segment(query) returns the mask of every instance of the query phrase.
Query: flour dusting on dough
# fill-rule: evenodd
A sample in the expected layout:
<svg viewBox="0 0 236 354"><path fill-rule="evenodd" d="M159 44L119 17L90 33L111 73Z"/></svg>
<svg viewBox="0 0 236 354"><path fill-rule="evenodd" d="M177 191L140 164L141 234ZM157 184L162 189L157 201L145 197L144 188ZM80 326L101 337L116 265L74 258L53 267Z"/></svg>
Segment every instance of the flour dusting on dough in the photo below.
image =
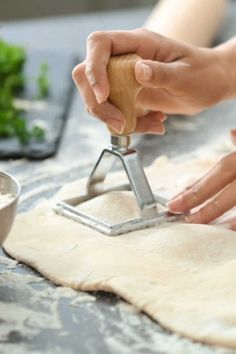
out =
<svg viewBox="0 0 236 354"><path fill-rule="evenodd" d="M235 270L234 264L236 244L235 233L216 226L180 224L148 229L113 238L106 237L80 224L54 214L51 210L51 205L44 205L18 217L11 233L5 244L6 250L17 259L35 267L41 273L58 284L77 289L92 291L101 290L114 292L133 304L140 310L146 313L166 328L187 337L212 344L236 348L233 319L235 312ZM220 154L212 154L208 159L198 158L174 163L163 157L146 169L152 189L174 193L196 178L200 176L216 163ZM157 337L153 344L164 352L173 347L172 353L197 353L197 349L204 353L212 353L212 349L198 344L194 345L185 339L180 340L178 336L167 333L165 340L163 333L159 335L157 326ZM115 352L121 352L125 350L120 336L123 330L123 321L116 335L106 337L106 341ZM111 207L108 196L96 199L94 205L88 205L91 212L96 208L102 210L105 215L109 214ZM76 181L63 189L64 196L69 197L84 191L85 182ZM72 292L54 287L54 303L60 291L72 302L78 303ZM127 321L135 327L139 324L138 316L129 314ZM225 331L221 331L222 325L211 326L212 317L227 324ZM122 183L122 174L116 174L110 177L116 182ZM139 341L135 349L145 352L144 344ZM120 204L114 200L114 208L122 215ZM227 350L216 349L214 353L226 353ZM126 205L126 198L121 196L121 204ZM40 230L35 229L35 225L40 219ZM47 301L47 297L43 290L40 296ZM130 338L138 338L131 329ZM129 312L120 310L120 315ZM94 304L90 304L91 312ZM73 320L79 322L79 317Z"/></svg>

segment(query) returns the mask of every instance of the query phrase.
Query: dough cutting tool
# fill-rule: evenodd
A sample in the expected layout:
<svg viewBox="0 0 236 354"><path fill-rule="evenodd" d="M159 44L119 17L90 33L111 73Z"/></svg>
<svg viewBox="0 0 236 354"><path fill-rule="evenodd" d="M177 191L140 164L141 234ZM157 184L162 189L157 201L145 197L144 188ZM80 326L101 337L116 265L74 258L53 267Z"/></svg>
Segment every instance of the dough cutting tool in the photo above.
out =
<svg viewBox="0 0 236 354"><path fill-rule="evenodd" d="M172 214L167 210L159 211L157 204L165 205L166 200L154 194L151 189L137 153L134 149L130 148L130 134L135 131L136 123L136 117L135 102L137 94L141 90L141 86L135 79L134 69L136 61L142 58L134 54L127 54L118 56L111 57L107 68L110 87L109 101L115 105L123 114L126 119L126 125L124 131L119 135L109 128L111 135L111 144L103 150L88 179L86 195L78 196L62 201L58 201L54 207L55 212L70 219L80 222L106 235L113 236L153 226L159 224L176 221L181 218L181 215ZM140 217L115 224L110 224L78 209L78 205L95 197L109 192L120 190L129 190L133 192L139 208ZM129 183L111 188L104 188L104 182L106 177L111 170L116 160L120 160L128 179Z"/></svg>

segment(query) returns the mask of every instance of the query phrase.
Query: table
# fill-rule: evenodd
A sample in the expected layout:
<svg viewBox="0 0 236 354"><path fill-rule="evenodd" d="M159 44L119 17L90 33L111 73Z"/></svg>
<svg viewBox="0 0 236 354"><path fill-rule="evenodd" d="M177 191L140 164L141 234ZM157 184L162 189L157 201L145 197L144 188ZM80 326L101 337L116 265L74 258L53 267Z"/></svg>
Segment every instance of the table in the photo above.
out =
<svg viewBox="0 0 236 354"><path fill-rule="evenodd" d="M188 353L192 354L205 353L227 353L222 349L216 349L201 345L179 337L164 330L145 315L141 314L114 295L100 292L87 297L70 290L61 289L43 279L30 268L12 261L2 252L0 258L0 353L33 353L78 354L132 353L139 354L148 353L159 354ZM36 205L40 198L51 196L65 183L88 174L100 151L108 141L106 129L97 120L89 118L85 110L81 99L75 91L66 129L59 152L56 157L40 162L32 162L24 160L0 162L0 169L14 174L22 183L22 195L20 211L24 211ZM77 15L30 21L9 22L4 24L0 33L6 39L23 44L28 48L57 50L78 54L81 59L85 56L85 44L88 33L96 30L121 29L130 29L141 26L151 9L146 7L140 9ZM167 124L168 132L164 137L138 136L134 137L134 144L139 151L145 166L162 153L172 157L191 151L226 134L229 129L235 127L235 101L229 101L199 114L197 118L173 117ZM236 22L236 3L232 2L226 24L218 41L226 40L235 34Z"/></svg>

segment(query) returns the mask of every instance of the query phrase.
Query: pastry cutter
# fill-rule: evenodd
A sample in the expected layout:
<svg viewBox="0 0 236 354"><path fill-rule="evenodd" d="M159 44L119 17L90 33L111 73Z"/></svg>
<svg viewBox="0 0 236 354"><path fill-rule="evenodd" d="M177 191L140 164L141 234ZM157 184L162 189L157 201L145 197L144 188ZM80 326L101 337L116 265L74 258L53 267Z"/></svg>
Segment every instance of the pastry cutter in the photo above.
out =
<svg viewBox="0 0 236 354"><path fill-rule="evenodd" d="M142 87L135 79L134 69L136 61L142 59L134 54L125 54L127 55L113 56L110 60L107 69L110 88L109 101L117 107L123 114L126 120L126 125L122 134L117 134L110 127L111 139L111 144L103 150L90 175L87 182L87 190L86 194L57 202L53 210L58 214L86 225L106 235L113 236L149 227L156 225L179 220L182 216L170 213L167 209L159 212L157 204L165 205L167 200L154 194L151 189L137 153L134 149L130 148L130 134L134 132L136 125L136 112L135 105L136 97ZM110 224L78 209L78 205L95 197L108 192L120 190L133 191L139 210L139 217L116 224ZM104 188L104 182L106 177L111 170L116 160L120 160L128 179L129 183L111 188Z"/></svg>

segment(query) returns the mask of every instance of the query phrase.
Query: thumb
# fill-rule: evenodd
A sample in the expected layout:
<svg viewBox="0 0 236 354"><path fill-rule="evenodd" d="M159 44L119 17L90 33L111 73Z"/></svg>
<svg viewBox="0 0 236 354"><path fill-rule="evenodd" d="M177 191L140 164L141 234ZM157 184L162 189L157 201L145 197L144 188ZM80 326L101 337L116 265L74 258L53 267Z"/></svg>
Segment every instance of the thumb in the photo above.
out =
<svg viewBox="0 0 236 354"><path fill-rule="evenodd" d="M176 82L178 82L183 74L181 68L184 64L179 62L166 63L148 60L141 60L136 63L135 68L135 76L137 81L141 84L146 87L165 88L169 88L172 86L176 86Z"/></svg>

